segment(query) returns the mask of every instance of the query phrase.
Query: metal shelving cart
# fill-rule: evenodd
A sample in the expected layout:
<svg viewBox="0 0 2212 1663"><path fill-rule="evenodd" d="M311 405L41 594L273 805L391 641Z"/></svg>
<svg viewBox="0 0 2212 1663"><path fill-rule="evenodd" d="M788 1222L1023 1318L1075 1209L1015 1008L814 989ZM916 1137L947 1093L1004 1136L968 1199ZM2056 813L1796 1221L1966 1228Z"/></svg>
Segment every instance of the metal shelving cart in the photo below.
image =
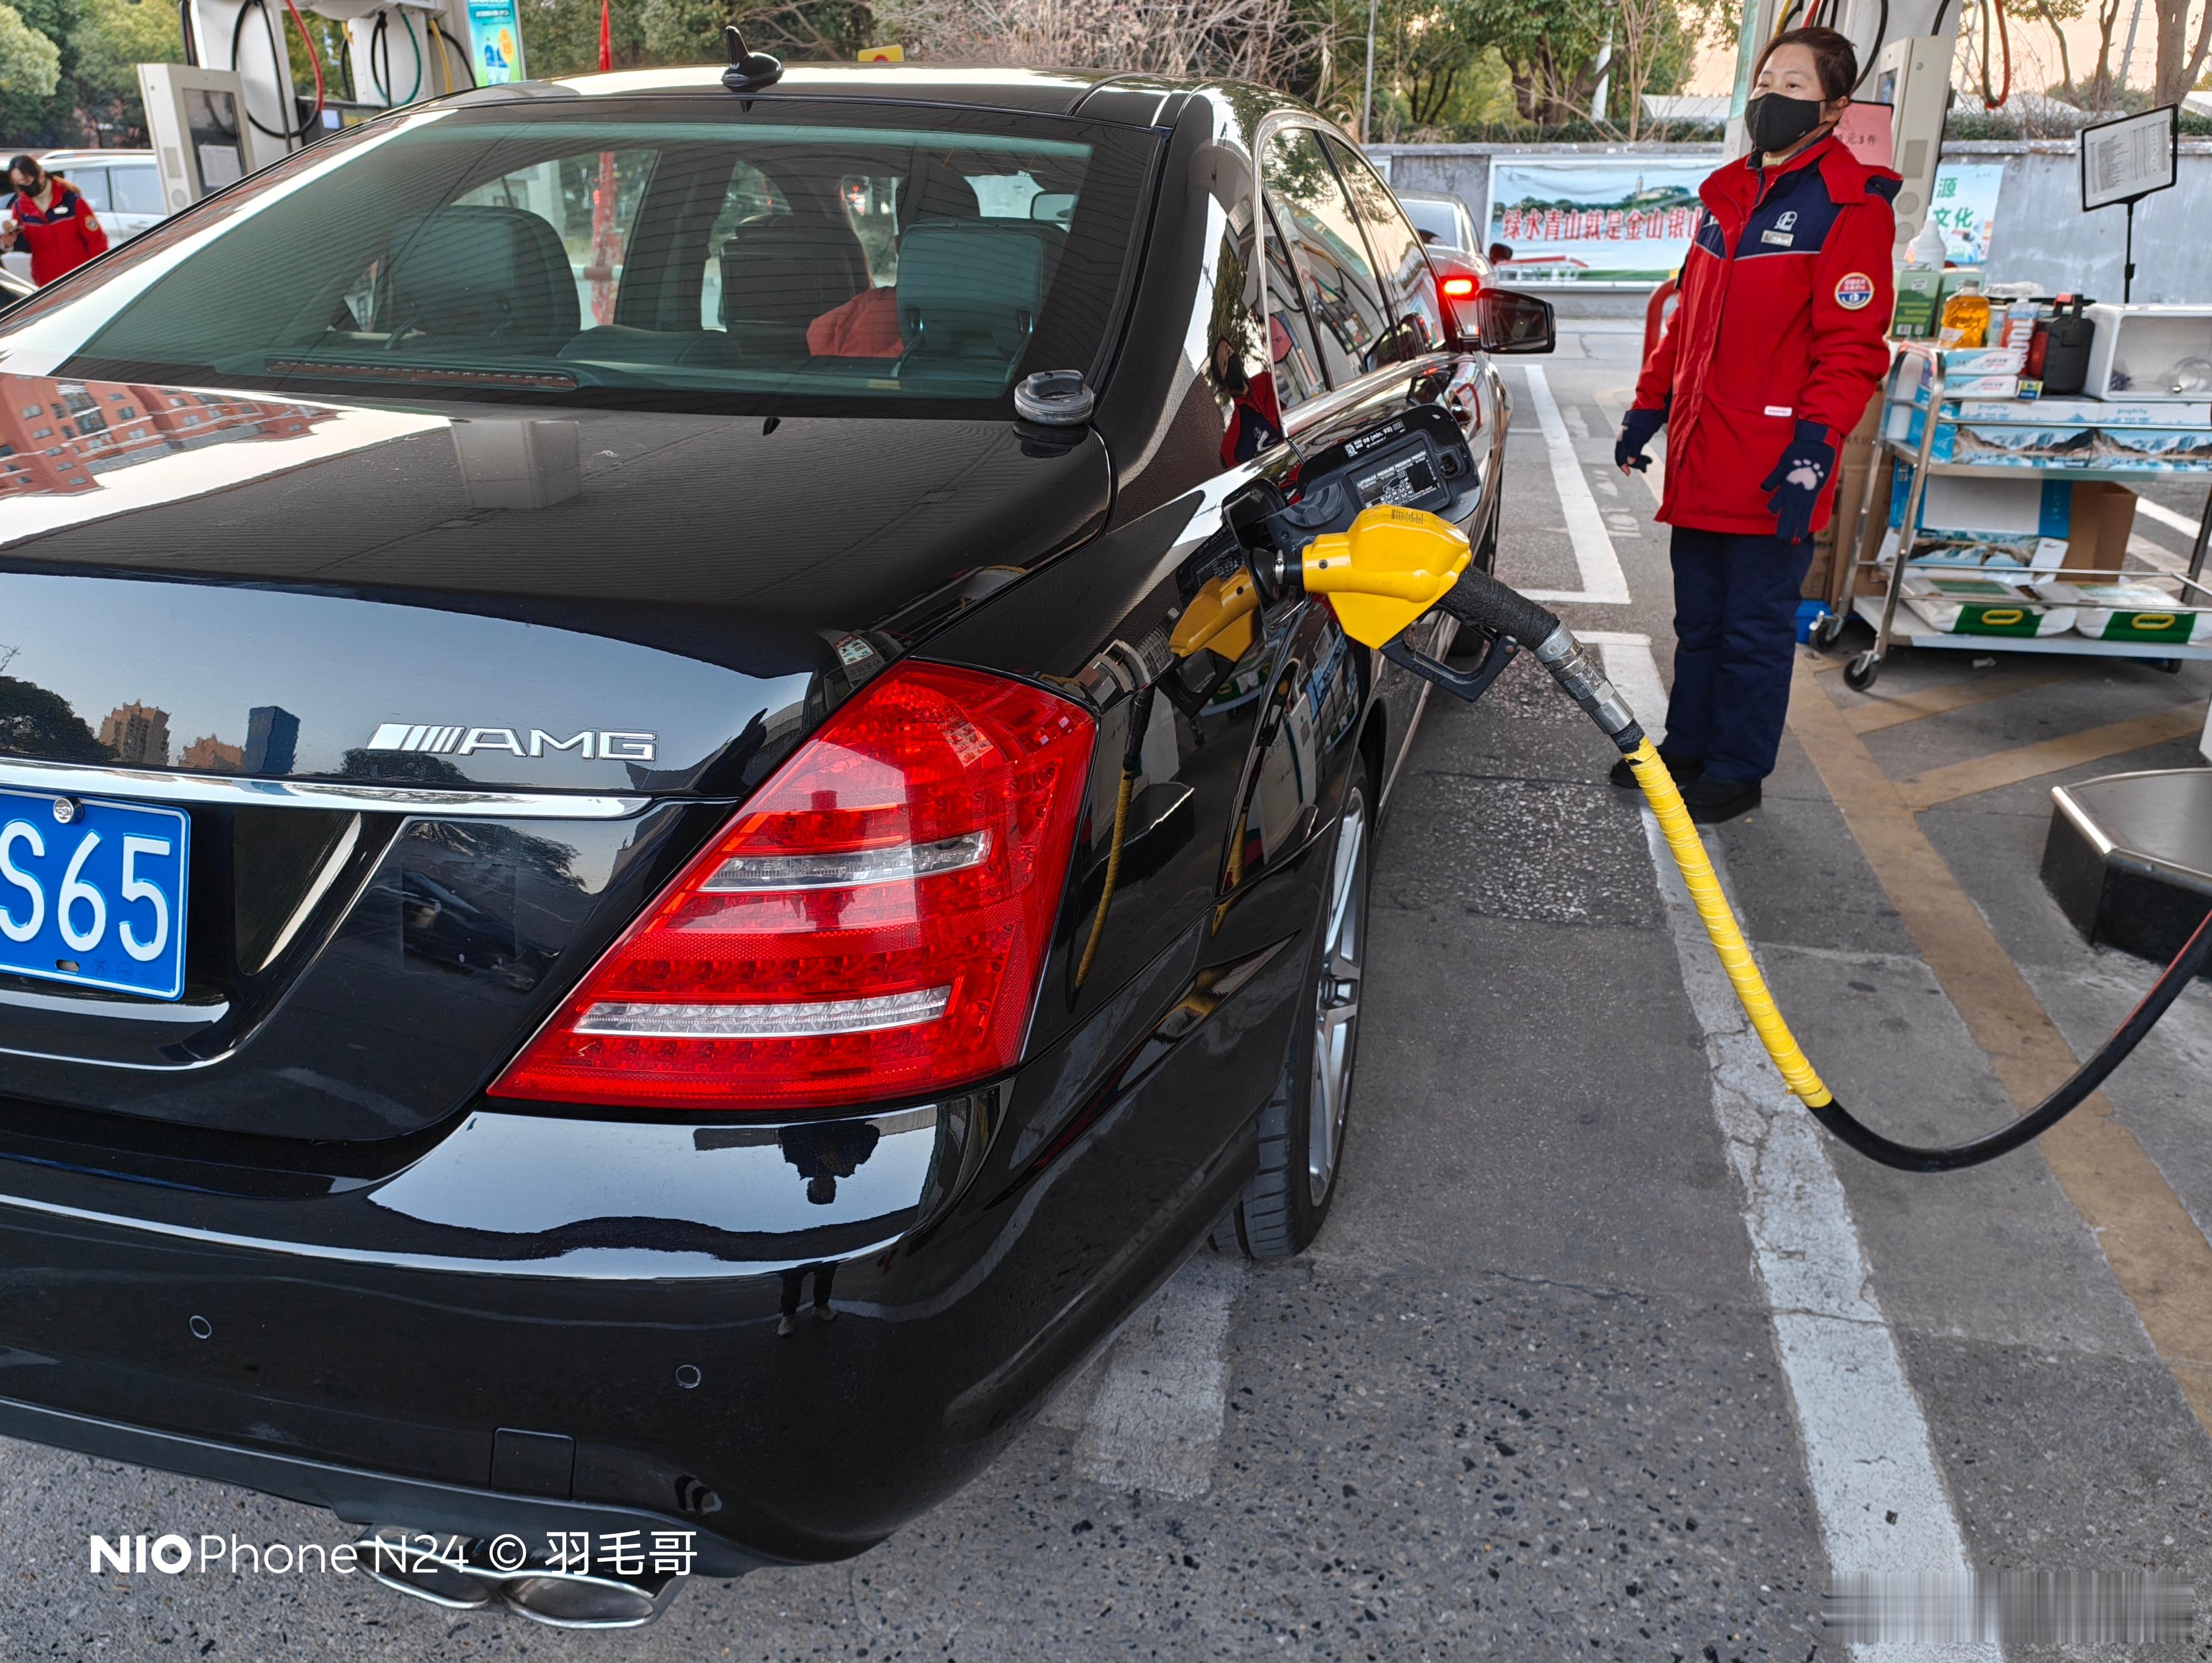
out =
<svg viewBox="0 0 2212 1663"><path fill-rule="evenodd" d="M1931 462L1942 405L1960 400L1946 391L1942 353L1910 346L1898 353L1885 383L1877 449L1913 467L1895 561L1882 596L1857 595L1859 573L1881 567L1881 561L1859 556L1882 470L1872 465L1850 530L1850 550L1838 611L1823 619L1812 638L1822 648L1832 646L1854 613L1875 628L1875 645L1851 659L1843 672L1847 684L1862 692L1873 684L1892 646L1897 642L1923 647L2130 658L2177 665L2183 659L2212 659L2212 642L2199 644L2097 640L2069 632L2047 638L1938 631L1911 615L1898 618L1905 573L1912 559L1927 480L1933 476L2132 483L2185 475L2212 481L2212 465L2179 465L2160 470L2101 468L2057 464ZM1918 443L1911 446L1890 436L1899 376L1917 354L1927 357L1928 403ZM2182 586L2179 599L2184 605L2212 604L2212 588L2202 581L2212 519L2212 499L2209 499L2186 571L2132 574L2171 579ZM2119 572L2063 566L2033 574L2037 580L2081 577L2110 582ZM1917 569L1954 574L1974 568L1923 561Z"/></svg>

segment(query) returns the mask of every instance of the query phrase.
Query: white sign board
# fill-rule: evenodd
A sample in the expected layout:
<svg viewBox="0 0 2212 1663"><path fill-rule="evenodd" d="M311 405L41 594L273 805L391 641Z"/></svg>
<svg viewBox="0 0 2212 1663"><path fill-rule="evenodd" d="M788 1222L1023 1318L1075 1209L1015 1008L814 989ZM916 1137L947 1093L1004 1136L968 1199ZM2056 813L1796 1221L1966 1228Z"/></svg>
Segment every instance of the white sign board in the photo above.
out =
<svg viewBox="0 0 2212 1663"><path fill-rule="evenodd" d="M2178 147L2178 106L2169 105L2147 112L2081 129L2079 135L2082 206L2085 210L2124 203L2175 185Z"/></svg>
<svg viewBox="0 0 2212 1663"><path fill-rule="evenodd" d="M1672 275L1687 255L1701 210L1697 186L1722 160L1718 152L1698 159L1641 157L1630 161L1601 157L1492 161L1486 241L1504 244L1513 250L1507 280L1522 287L1533 280L1577 284L1654 286Z"/></svg>

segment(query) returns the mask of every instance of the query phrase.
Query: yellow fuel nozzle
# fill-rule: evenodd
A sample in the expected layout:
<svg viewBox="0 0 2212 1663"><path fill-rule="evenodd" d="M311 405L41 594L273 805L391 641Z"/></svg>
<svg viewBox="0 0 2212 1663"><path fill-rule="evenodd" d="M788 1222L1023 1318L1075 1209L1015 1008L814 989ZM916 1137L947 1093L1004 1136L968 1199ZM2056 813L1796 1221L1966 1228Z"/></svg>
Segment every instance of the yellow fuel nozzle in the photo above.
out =
<svg viewBox="0 0 2212 1663"><path fill-rule="evenodd" d="M1301 573L1307 594L1330 594L1341 627L1355 640L1375 649L1385 646L1451 592L1471 561L1472 546L1466 533L1434 513L1382 505L1362 511L1347 532L1322 535L1304 550Z"/></svg>
<svg viewBox="0 0 2212 1663"><path fill-rule="evenodd" d="M1170 640L1170 650L1177 659L1186 659L1209 647L1233 663L1242 659L1255 638L1252 617L1259 605L1259 592L1250 570L1240 567L1236 573L1210 580L1193 598L1177 622Z"/></svg>

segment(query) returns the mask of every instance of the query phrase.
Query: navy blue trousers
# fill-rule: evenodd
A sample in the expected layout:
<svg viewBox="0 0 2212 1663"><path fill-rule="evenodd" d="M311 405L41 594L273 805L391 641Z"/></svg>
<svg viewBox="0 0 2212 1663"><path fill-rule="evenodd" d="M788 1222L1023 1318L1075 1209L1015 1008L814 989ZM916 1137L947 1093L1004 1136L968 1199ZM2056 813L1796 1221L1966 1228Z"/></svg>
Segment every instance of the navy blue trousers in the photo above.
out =
<svg viewBox="0 0 2212 1663"><path fill-rule="evenodd" d="M1674 683L1668 711L1666 750L1676 759L1704 758L1707 776L1730 781L1762 780L1774 768L1789 702L1800 593L1814 551L1811 541L1784 544L1771 535L1737 534L1676 527L1672 533L1671 559L1674 577L1676 644Z"/></svg>

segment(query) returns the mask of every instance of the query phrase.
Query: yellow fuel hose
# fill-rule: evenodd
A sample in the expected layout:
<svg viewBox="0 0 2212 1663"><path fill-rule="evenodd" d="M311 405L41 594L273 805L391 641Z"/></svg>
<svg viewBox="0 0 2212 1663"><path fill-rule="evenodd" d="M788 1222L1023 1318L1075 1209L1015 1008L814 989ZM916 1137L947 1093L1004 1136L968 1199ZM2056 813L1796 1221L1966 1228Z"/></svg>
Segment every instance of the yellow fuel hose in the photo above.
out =
<svg viewBox="0 0 2212 1663"><path fill-rule="evenodd" d="M1277 581L1329 599L1346 634L1370 648L1389 649L1410 622L1435 604L1492 636L1520 643L1625 754L1650 807L1732 987L1788 1088L1832 1134L1868 1158L1902 1170L1937 1173L1978 1164L2029 1143L2080 1105L2128 1055L2193 978L2212 963L2212 913L2206 917L2141 1002L2100 1050L2040 1104L1994 1132L1948 1148L1898 1144L1862 1122L1838 1103L1808 1062L1775 1005L1677 788L1654 745L1622 697L1555 615L1467 561L1465 536L1435 515L1380 506L1361 511L1346 532L1317 537L1276 567ZM1467 699L1478 698L1489 680L1452 673L1400 648L1397 660Z"/></svg>
<svg viewBox="0 0 2212 1663"><path fill-rule="evenodd" d="M1135 774L1126 767L1120 781L1103 889L1087 942L1074 980L1079 988L1086 980L1101 944L1109 908L1118 881Z"/></svg>
<svg viewBox="0 0 2212 1663"><path fill-rule="evenodd" d="M1626 758L1649 804L1717 954L1747 1017L1791 1093L1816 1109L1834 1101L1802 1052L1777 1007L1744 938L1680 792L1652 741L1645 735Z"/></svg>

